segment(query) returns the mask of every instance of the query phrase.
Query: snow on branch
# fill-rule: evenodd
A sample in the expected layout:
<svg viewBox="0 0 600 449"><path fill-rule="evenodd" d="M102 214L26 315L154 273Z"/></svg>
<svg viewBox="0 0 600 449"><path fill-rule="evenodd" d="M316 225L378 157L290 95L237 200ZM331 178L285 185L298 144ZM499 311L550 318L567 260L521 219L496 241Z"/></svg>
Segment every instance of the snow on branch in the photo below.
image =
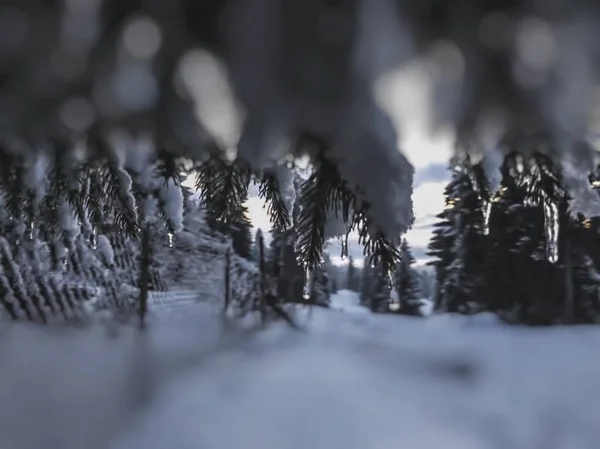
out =
<svg viewBox="0 0 600 449"><path fill-rule="evenodd" d="M364 203L368 204L372 230L381 233L390 241L400 243L400 236L412 226L414 220L412 198L414 168L397 147L397 136L390 120L374 103L364 113L364 120L352 128L348 127L343 135L328 150L327 155L335 162L342 177L351 191L356 195L359 209Z"/></svg>

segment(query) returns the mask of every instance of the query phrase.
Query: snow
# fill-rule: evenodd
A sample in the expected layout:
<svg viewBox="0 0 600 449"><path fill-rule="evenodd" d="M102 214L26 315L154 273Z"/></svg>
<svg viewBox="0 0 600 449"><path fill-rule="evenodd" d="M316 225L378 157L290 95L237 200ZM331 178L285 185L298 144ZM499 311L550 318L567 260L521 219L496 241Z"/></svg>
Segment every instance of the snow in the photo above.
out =
<svg viewBox="0 0 600 449"><path fill-rule="evenodd" d="M485 173L490 192L495 193L500 189L502 181L502 174L501 170L504 162L504 154L497 148L492 148L487 151L482 159L482 167Z"/></svg>
<svg viewBox="0 0 600 449"><path fill-rule="evenodd" d="M343 242L348 234L349 225L344 222L344 218L342 212L337 213L333 210L327 211L327 220L325 224L324 231L324 236L326 240L337 238L340 238Z"/></svg>
<svg viewBox="0 0 600 449"><path fill-rule="evenodd" d="M164 210L167 217L172 226L174 231L181 231L183 228L183 223L184 219L183 214L183 202L184 204L183 194L180 186L175 183L172 179L167 179L159 192L159 196L164 206Z"/></svg>
<svg viewBox="0 0 600 449"><path fill-rule="evenodd" d="M414 217L412 200L414 168L403 154L397 149L397 135L390 118L376 104L370 103L365 106L361 119L362 123L355 126L346 126L340 140L333 145L328 155L336 164L341 176L357 196L359 208L364 200L369 206L369 217L373 224L376 232L382 232L389 240L394 241L412 226ZM364 148L370 148L367 153Z"/></svg>
<svg viewBox="0 0 600 449"><path fill-rule="evenodd" d="M104 235L97 235L97 248L103 262L108 266L113 266L115 263L115 258L114 251L111 244L108 238Z"/></svg>
<svg viewBox="0 0 600 449"><path fill-rule="evenodd" d="M443 326L422 325L428 321L390 316L360 316L315 310L309 333L300 334L280 326L273 327L231 350L222 353L204 367L183 374L161 392L152 408L139 421L135 430L110 449L165 448L246 448L250 449L357 448L390 449L400 447L440 448L530 448L534 447L573 448L594 448L600 436L600 408L595 398L600 391L600 365L594 355L600 339L600 332L592 328L537 331L504 327L494 324L467 327L462 320L449 319Z"/></svg>
<svg viewBox="0 0 600 449"><path fill-rule="evenodd" d="M422 306L421 306L420 310L423 316L429 316L433 313L435 304L428 298L421 298L421 302Z"/></svg>
<svg viewBox="0 0 600 449"><path fill-rule="evenodd" d="M360 298L358 293L353 291L347 290L340 290L332 295L330 299L330 309L337 310L357 314L367 314L371 312L367 309L360 304Z"/></svg>
<svg viewBox="0 0 600 449"><path fill-rule="evenodd" d="M137 412L147 406L158 386L177 373L202 361L203 356L237 338L237 333L231 330L225 335L219 318L220 308L216 303L203 301L204 296L196 292L180 292L170 295L171 302L152 296L150 302L150 332L141 334L131 327L108 328L99 324L90 329L44 328L23 324L3 323L0 333L0 369L3 381L0 385L0 448L5 449L37 449L41 448L80 449L106 449L111 439L128 426Z"/></svg>
<svg viewBox="0 0 600 449"><path fill-rule="evenodd" d="M120 133L112 133L109 137L112 144L112 165L109 165L115 176L118 183L120 199L126 212L137 218L136 205L136 201L132 191L133 185L133 181L126 168L127 159L132 157L130 152L124 147L130 143L126 137Z"/></svg>
<svg viewBox="0 0 600 449"><path fill-rule="evenodd" d="M67 449L199 449L304 449L309 448L394 449L399 447L481 449L515 448L596 449L600 436L600 363L597 358L600 330L594 327L531 329L502 325L490 315L470 317L439 315L424 319L386 315L357 314L314 308L310 316L297 319L307 327L302 333L277 323L260 332L223 332L216 307L193 301L191 291L170 299L181 306L169 305L168 296L155 310L146 335L125 329L110 338L103 329L48 331L20 326L1 333L0 362L3 378L0 388L0 446L4 449L36 449L44 447ZM332 305L356 305L356 294L342 290L332 298Z"/></svg>
<svg viewBox="0 0 600 449"><path fill-rule="evenodd" d="M48 172L50 165L49 154L43 151L39 151L34 154L29 164L27 184L31 189L35 191L35 195L36 201L41 201L46 194L46 192L48 185Z"/></svg>

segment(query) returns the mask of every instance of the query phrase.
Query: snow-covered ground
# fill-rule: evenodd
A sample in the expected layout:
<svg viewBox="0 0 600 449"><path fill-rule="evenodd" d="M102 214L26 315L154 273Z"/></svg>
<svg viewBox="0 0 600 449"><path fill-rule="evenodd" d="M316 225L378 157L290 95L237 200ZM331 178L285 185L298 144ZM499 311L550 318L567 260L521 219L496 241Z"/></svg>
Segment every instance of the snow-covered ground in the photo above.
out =
<svg viewBox="0 0 600 449"><path fill-rule="evenodd" d="M330 308L334 310L346 312L356 314L368 314L371 312L369 310L361 305L359 297L357 293L347 290L339 290L336 294L331 297L330 302Z"/></svg>
<svg viewBox="0 0 600 449"><path fill-rule="evenodd" d="M109 339L96 332L68 332L52 336L25 329L2 336L0 347L0 448L5 449L335 449L395 449L399 448L490 449L597 449L600 439L600 330L591 326L537 330L503 326L490 316L472 317L435 316L427 319L349 313L315 308L305 332L296 332L279 323L255 334L223 332L210 308L189 303L187 314L168 314L156 318L146 340L127 333ZM333 304L350 299L334 298Z"/></svg>

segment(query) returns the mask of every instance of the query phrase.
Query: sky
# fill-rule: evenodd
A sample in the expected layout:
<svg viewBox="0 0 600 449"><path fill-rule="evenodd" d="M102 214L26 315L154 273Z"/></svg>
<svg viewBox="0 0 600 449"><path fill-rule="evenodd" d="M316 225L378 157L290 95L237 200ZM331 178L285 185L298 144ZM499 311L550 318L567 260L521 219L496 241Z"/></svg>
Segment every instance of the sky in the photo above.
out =
<svg viewBox="0 0 600 449"><path fill-rule="evenodd" d="M453 149L454 138L450 132L441 130L433 134L429 125L432 121L427 107L431 93L431 86L426 68L418 62L399 71L393 72L381 82L376 91L380 106L390 115L400 133L398 147L415 167L415 174L413 198L415 222L412 228L406 235L418 264L426 262L427 258L426 253L436 215L444 208L443 191L451 175L447 168ZM251 220L255 227L265 230L271 228L262 200L252 195L247 203ZM363 255L363 250L355 236L349 240L349 253L360 265ZM335 264L345 264L341 257L341 243L337 241L330 241L328 251Z"/></svg>

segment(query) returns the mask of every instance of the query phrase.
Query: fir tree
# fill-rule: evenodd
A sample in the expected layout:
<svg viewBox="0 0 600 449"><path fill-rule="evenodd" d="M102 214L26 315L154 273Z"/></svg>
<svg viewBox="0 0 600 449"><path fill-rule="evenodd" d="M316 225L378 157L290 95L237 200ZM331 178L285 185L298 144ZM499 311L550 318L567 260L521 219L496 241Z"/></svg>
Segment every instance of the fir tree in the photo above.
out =
<svg viewBox="0 0 600 449"><path fill-rule="evenodd" d="M370 297L371 289L373 281L373 268L368 264L364 264L361 273L360 300L362 305L369 308L370 301Z"/></svg>
<svg viewBox="0 0 600 449"><path fill-rule="evenodd" d="M334 266L329 255L330 254L325 254L323 263L322 267L329 279L329 283L328 287L331 294L335 294L338 290L338 279L337 281L338 273L338 268Z"/></svg>
<svg viewBox="0 0 600 449"><path fill-rule="evenodd" d="M329 307L330 290L329 289L329 277L323 267L318 267L313 273L311 279L310 297L309 299L311 303L316 305Z"/></svg>
<svg viewBox="0 0 600 449"><path fill-rule="evenodd" d="M485 308L481 302L483 286L483 269L486 258L486 240L484 234L485 221L482 201L473 182L475 168L467 158L454 164L452 178L445 190L446 202L446 209L438 216L441 220L436 226L433 238L429 246L429 254L435 256L436 260L432 263L436 270L437 289L435 302L437 310L452 312L473 312Z"/></svg>
<svg viewBox="0 0 600 449"><path fill-rule="evenodd" d="M246 206L240 205L232 211L231 215L225 225L225 232L232 237L232 243L234 251L243 258L250 259L252 255L252 225L247 214L248 210Z"/></svg>
<svg viewBox="0 0 600 449"><path fill-rule="evenodd" d="M537 152L527 159L518 153L514 153L505 159L501 191L493 198L490 222L490 251L486 273L487 296L490 308L511 322L544 325L560 322L593 322L597 320L599 307L597 267L592 256L596 240L592 221L573 217L567 212L568 197L562 186L560 172L554 168L550 160Z"/></svg>
<svg viewBox="0 0 600 449"><path fill-rule="evenodd" d="M454 234L451 223L448 219L448 214L445 209L444 211L436 215L437 221L433 226L432 236L428 245L428 250L427 254L433 258L426 263L434 268L436 282L435 289L433 294L434 310L441 310L443 301L440 282L443 282L448 267L452 261L453 257L452 248Z"/></svg>
<svg viewBox="0 0 600 449"><path fill-rule="evenodd" d="M433 299L435 290L435 272L431 269L426 266L424 267L420 267L416 270L419 282L419 290L421 294L421 298L432 300Z"/></svg>
<svg viewBox="0 0 600 449"><path fill-rule="evenodd" d="M415 260L413 256L409 245L406 239L403 239L400 250L401 258L397 266L395 274L395 287L398 297L398 307L395 313L406 315L418 316L420 313L421 301L419 297L419 281L416 273L413 267Z"/></svg>
<svg viewBox="0 0 600 449"><path fill-rule="evenodd" d="M284 301L297 301L302 298L305 279L305 272L297 260L297 255L295 249L295 234L293 228L287 231L279 232L272 229L272 239L270 245L268 261L271 273L273 274L277 286L276 290L279 298Z"/></svg>
<svg viewBox="0 0 600 449"><path fill-rule="evenodd" d="M351 255L348 260L348 265L346 279L347 284L347 289L353 291L358 291L358 286L357 271L355 265L354 260Z"/></svg>
<svg viewBox="0 0 600 449"><path fill-rule="evenodd" d="M486 279L489 307L510 321L531 324L552 324L558 315L563 301L565 275L561 275L561 266L557 263L558 235L553 235L560 215L566 220L566 202L562 207L554 206L564 201L557 176L547 164L548 160L538 154L526 159L517 152L505 159L501 191L492 199L492 207L490 215L489 242L490 248ZM557 216L548 216L548 211L555 207Z"/></svg>
<svg viewBox="0 0 600 449"><path fill-rule="evenodd" d="M382 264L378 264L370 269L371 277L369 285L370 284L368 291L368 296L366 299L368 306L373 313L385 313L389 312L391 292L391 285L389 275Z"/></svg>
<svg viewBox="0 0 600 449"><path fill-rule="evenodd" d="M338 282L336 278L336 277L330 275L330 288L331 294L334 294L338 292L339 291Z"/></svg>
<svg viewBox="0 0 600 449"><path fill-rule="evenodd" d="M593 229L591 220L576 220L571 218L566 226L563 225L561 253L561 260L564 272L565 290L565 298L563 305L564 322L579 323L594 323L600 321L600 275L592 256L593 248L597 241L598 229Z"/></svg>
<svg viewBox="0 0 600 449"><path fill-rule="evenodd" d="M264 237L262 229L261 230L260 228L256 230L252 247L252 253L251 258L254 262L259 260L260 247L258 243L262 241L264 247Z"/></svg>

